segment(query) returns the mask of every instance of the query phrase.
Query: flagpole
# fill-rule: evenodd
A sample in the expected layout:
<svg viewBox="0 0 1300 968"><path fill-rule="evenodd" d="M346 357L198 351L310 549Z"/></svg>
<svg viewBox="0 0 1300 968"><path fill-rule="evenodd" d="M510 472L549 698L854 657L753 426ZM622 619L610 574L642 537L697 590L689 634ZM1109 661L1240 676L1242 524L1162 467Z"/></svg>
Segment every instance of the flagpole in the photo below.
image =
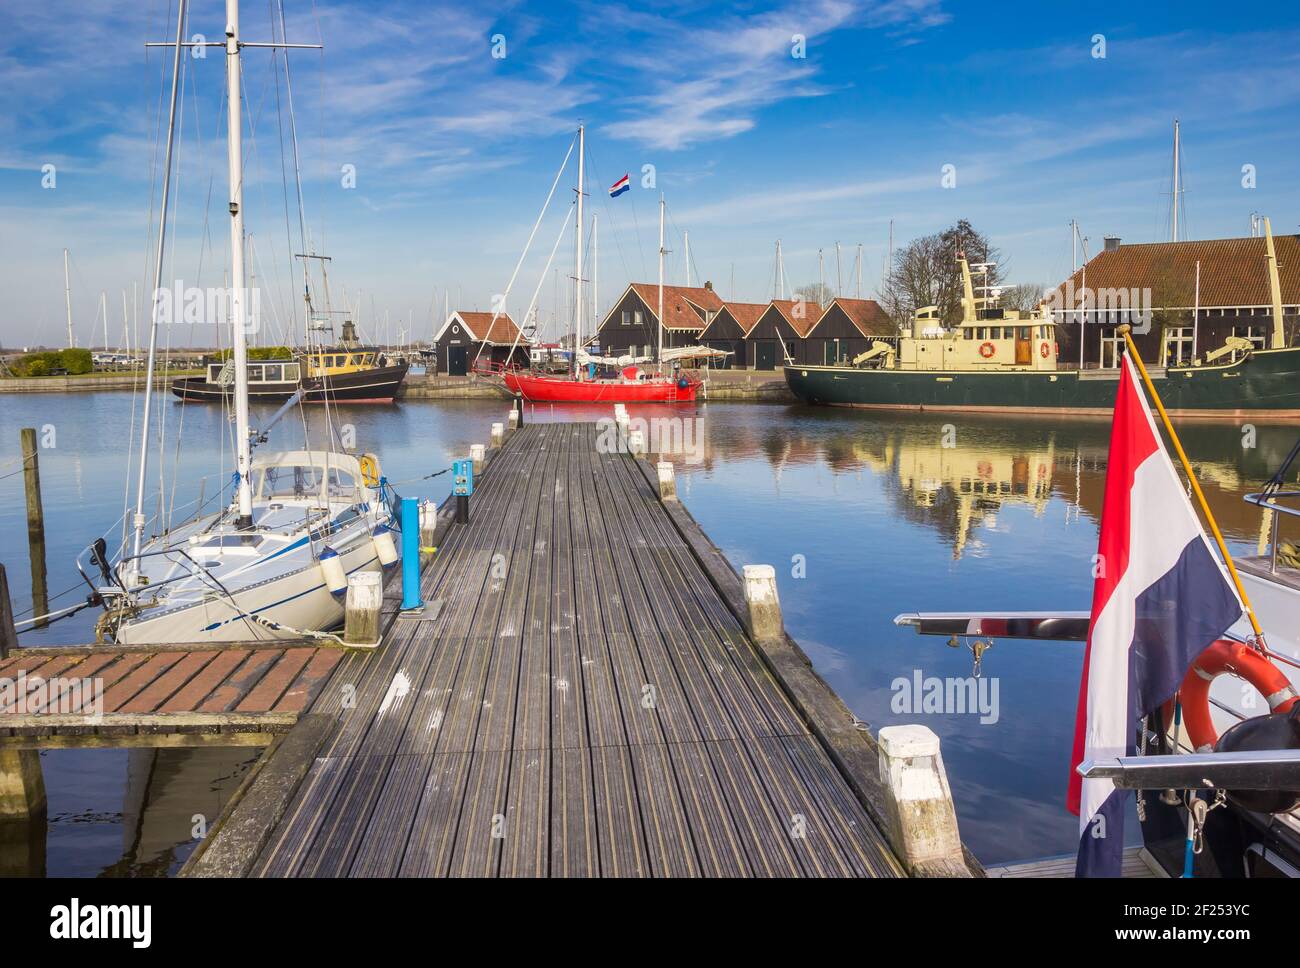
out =
<svg viewBox="0 0 1300 968"><path fill-rule="evenodd" d="M1124 337L1130 356L1134 361L1142 377L1147 390L1155 404L1162 422L1170 438L1200 506L1204 514L1242 602L1256 638L1257 647L1267 654L1268 650L1263 633L1248 595L1241 581L1229 550L1174 428L1131 336L1131 324L1122 324L1116 328Z"/></svg>

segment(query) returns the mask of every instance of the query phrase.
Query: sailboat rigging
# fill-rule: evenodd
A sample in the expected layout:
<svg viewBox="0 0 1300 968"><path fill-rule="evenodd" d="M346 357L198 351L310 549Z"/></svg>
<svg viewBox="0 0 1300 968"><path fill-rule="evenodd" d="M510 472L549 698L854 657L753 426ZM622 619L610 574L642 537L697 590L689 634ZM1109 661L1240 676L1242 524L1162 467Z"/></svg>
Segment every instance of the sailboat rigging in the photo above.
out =
<svg viewBox="0 0 1300 968"><path fill-rule="evenodd" d="M377 570L396 561L391 495L374 456L305 449L252 455L276 421L304 397L301 389L255 432L250 424L250 388L247 345L250 316L245 287L241 66L242 47L307 47L316 45L244 43L239 36L239 0L226 0L225 41L226 60L231 276L230 300L233 349L231 367L235 446L232 501L222 510L204 515L202 498L192 519L172 527L161 513L154 519L158 533L145 535L150 522L145 510L153 382L147 378L131 538L111 557L104 538L97 539L77 558L77 566L105 608L97 627L98 637L124 644L297 637L333 627L343 618L340 597L352 572ZM188 3L178 0L177 36L174 45L172 83L158 243L153 278L156 293L162 278L181 55ZM148 373L154 370L161 300L154 299L149 336Z"/></svg>

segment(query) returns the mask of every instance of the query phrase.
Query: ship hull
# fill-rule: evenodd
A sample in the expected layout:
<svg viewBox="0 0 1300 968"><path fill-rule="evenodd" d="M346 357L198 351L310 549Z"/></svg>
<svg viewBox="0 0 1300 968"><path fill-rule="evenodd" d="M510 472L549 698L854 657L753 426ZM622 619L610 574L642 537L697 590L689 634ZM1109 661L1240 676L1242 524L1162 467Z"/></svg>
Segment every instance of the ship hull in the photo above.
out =
<svg viewBox="0 0 1300 968"><path fill-rule="evenodd" d="M511 393L517 393L530 402L583 403L694 403L699 385L697 381L687 379L685 387L670 379L639 381L583 381L560 377L548 377L516 372L503 373L504 384Z"/></svg>
<svg viewBox="0 0 1300 968"><path fill-rule="evenodd" d="M303 403L393 403L397 397L409 367L404 363L394 366L379 367L325 377L310 377L300 384L306 390ZM173 395L188 402L220 402L224 399L233 399L233 387L209 382L205 377L188 377L175 379L171 386ZM288 381L275 383L254 383L249 386L249 400L255 402L283 402L300 389L299 383Z"/></svg>
<svg viewBox="0 0 1300 968"><path fill-rule="evenodd" d="M791 366L784 369L787 382L795 397L808 404L879 409L1062 413L1110 415L1117 390L1119 371L929 371L816 366ZM1184 416L1215 418L1263 417L1300 421L1300 348L1256 351L1232 364L1153 371L1153 380L1167 411Z"/></svg>

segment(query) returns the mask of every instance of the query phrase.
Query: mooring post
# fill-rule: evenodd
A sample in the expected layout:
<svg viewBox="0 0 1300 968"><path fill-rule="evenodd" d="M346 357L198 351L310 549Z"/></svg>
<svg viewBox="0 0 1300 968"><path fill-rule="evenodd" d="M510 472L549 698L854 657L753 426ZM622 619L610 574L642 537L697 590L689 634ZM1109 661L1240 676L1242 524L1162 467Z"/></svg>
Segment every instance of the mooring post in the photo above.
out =
<svg viewBox="0 0 1300 968"><path fill-rule="evenodd" d="M643 432L639 430L633 430L628 433L628 451L635 456L641 456L645 451L645 444Z"/></svg>
<svg viewBox="0 0 1300 968"><path fill-rule="evenodd" d="M382 604L382 573L377 571L357 571L349 576L345 602L344 642L351 646L374 648L379 644L380 628L380 616ZM403 560L403 569L407 565Z"/></svg>
<svg viewBox="0 0 1300 968"><path fill-rule="evenodd" d="M418 501L414 498L403 498L401 505L402 549L401 563L403 597L401 607L404 611L419 609L423 606L420 596L419 537L419 520Z"/></svg>
<svg viewBox="0 0 1300 968"><path fill-rule="evenodd" d="M36 429L24 427L20 432L29 545L33 614L42 617L49 612L43 512L39 472ZM35 623L34 628L45 628L48 623L42 620Z"/></svg>
<svg viewBox="0 0 1300 968"><path fill-rule="evenodd" d="M882 727L878 734L880 778L885 795L887 835L898 857L914 876L971 876L964 859L953 801L941 755L939 737L927 727L917 724Z"/></svg>
<svg viewBox="0 0 1300 968"><path fill-rule="evenodd" d="M476 475L481 474L486 458L486 446L481 444L472 444L470 450L470 455L473 466L473 470Z"/></svg>
<svg viewBox="0 0 1300 968"><path fill-rule="evenodd" d="M513 435L519 426L519 412L515 409L511 409L507 415L506 428L509 435Z"/></svg>
<svg viewBox="0 0 1300 968"><path fill-rule="evenodd" d="M669 461L658 461L657 468L659 495L661 501L677 500L674 465Z"/></svg>
<svg viewBox="0 0 1300 968"><path fill-rule="evenodd" d="M0 660L5 658L18 647L14 616L8 587L6 571L4 565L0 563Z"/></svg>
<svg viewBox="0 0 1300 968"><path fill-rule="evenodd" d="M492 448L498 448L502 446L504 439L504 425L499 422L491 424L491 430L490 443Z"/></svg>
<svg viewBox="0 0 1300 968"><path fill-rule="evenodd" d="M422 501L419 506L419 518L420 550L422 562L429 560L437 550L435 544L438 516L438 507L433 501Z"/></svg>
<svg viewBox="0 0 1300 968"><path fill-rule="evenodd" d="M524 402L522 394L516 394L513 405L517 415L516 421L518 427L522 427L525 423L524 416Z"/></svg>
<svg viewBox="0 0 1300 968"><path fill-rule="evenodd" d="M775 568L770 565L744 565L743 570L744 595L748 607L749 629L751 637L757 640L777 639L783 637L784 629L775 576Z"/></svg>

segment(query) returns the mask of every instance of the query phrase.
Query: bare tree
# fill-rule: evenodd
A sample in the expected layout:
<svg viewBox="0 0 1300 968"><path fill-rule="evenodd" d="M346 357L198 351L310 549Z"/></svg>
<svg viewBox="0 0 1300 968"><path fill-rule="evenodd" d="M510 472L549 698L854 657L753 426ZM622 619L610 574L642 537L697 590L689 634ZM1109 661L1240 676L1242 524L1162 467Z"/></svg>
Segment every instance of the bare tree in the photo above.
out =
<svg viewBox="0 0 1300 968"><path fill-rule="evenodd" d="M810 283L793 289L795 298L803 297L804 301L824 307L828 304L832 297L830 288L822 284L816 283Z"/></svg>
<svg viewBox="0 0 1300 968"><path fill-rule="evenodd" d="M1040 284L1027 283L1010 286L1002 289L999 299L1000 305L1008 309L1018 310L1024 312L1032 312L1036 310L1040 302L1045 298L1044 293L1048 287Z"/></svg>
<svg viewBox="0 0 1300 968"><path fill-rule="evenodd" d="M999 263L1000 251L964 219L945 231L916 239L895 253L894 263L878 300L896 323L902 323L924 306L937 306L944 325L953 326L961 319L962 282L957 257L964 253L969 263ZM975 283L997 286L1005 276L1005 266L993 265L985 278Z"/></svg>

